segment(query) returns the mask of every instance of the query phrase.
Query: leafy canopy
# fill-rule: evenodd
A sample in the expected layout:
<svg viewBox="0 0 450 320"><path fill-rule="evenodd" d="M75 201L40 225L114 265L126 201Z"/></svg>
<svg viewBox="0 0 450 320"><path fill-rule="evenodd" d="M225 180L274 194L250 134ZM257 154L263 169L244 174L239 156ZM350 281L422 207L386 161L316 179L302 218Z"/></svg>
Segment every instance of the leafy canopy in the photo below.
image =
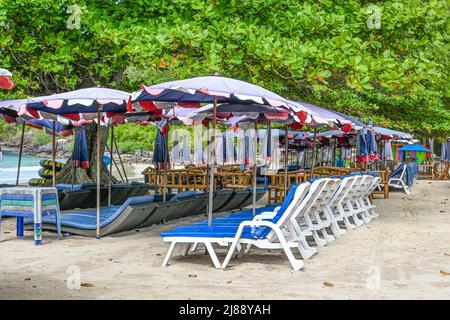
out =
<svg viewBox="0 0 450 320"><path fill-rule="evenodd" d="M449 81L449 12L446 1L431 1L410 0L369 2L350 0L179 0L62 0L0 0L0 65L13 71L17 88L7 96L2 92L0 99L15 96L47 94L98 84L133 91L142 83L150 84L218 72L223 75L255 83L289 98L312 102L325 107L371 119L378 124L426 136L444 137L450 134ZM74 17L74 11L67 8L76 4L80 10L80 29L67 29L68 18ZM376 25L376 12L380 13L379 30Z"/></svg>

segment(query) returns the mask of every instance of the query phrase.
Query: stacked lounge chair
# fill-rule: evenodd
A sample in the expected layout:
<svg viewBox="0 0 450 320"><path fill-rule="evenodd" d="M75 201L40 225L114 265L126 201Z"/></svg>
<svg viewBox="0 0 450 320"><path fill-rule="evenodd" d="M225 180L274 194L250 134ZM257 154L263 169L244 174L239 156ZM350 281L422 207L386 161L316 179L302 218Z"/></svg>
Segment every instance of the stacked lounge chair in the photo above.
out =
<svg viewBox="0 0 450 320"><path fill-rule="evenodd" d="M169 242L170 246L163 263L163 267L167 265L174 249L177 244L184 244L183 256L188 254L189 250L194 251L201 245L205 246L216 268L225 268L233 256L248 253L252 246L269 250L280 249L284 251L294 270L302 269L305 260L310 258L318 252L318 248L329 244L346 232L372 220L378 216L374 210L375 206L369 202L369 196L379 183L380 178L369 175L353 174L338 179L324 178L316 178L302 184L292 186L281 206L269 206L258 209L254 217L251 210L245 210L222 217L213 219L212 226L209 228L206 221L176 228L171 231L161 234L163 240ZM221 265L213 245L229 248L226 257ZM292 252L292 248L297 248L304 260L296 259ZM316 246L309 245L309 240L316 244Z"/></svg>
<svg viewBox="0 0 450 320"><path fill-rule="evenodd" d="M70 210L78 208L82 209L95 208L96 206L96 200L97 185L94 183L87 183L82 185L60 184L57 185L59 194L60 210ZM147 195L148 193L148 184L133 182L129 184L113 184L111 187L111 205L122 205L128 198L133 197ZM100 197L101 205L104 206L108 205L108 194L109 186L102 184L100 190Z"/></svg>

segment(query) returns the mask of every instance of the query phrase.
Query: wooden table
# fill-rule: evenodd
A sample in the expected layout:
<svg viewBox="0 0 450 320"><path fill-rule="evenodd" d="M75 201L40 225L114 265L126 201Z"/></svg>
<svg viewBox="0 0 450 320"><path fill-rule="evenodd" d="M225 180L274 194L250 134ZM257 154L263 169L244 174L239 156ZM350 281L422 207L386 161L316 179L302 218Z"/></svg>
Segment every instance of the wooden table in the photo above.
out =
<svg viewBox="0 0 450 320"><path fill-rule="evenodd" d="M423 178L428 179L426 178L433 179L434 179L436 175L435 171L435 167L437 167L433 164L420 164L419 167L419 178Z"/></svg>

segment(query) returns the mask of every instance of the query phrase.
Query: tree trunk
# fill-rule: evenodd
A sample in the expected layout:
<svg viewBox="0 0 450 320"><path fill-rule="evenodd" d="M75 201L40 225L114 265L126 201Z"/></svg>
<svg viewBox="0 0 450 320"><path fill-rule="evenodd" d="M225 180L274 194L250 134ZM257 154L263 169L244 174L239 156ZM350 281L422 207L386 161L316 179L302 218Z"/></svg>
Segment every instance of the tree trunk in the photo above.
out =
<svg viewBox="0 0 450 320"><path fill-rule="evenodd" d="M92 183L96 183L97 171L97 123L93 123L88 125L85 125L88 157L89 161L89 169L75 168L72 166L72 162L70 158L67 161L64 167L56 177L56 183L73 184ZM101 184L108 184L110 172L103 162L103 157L108 139L108 135L109 131L107 127L101 125L100 130L100 153L102 158L100 162L101 168ZM116 183L117 179L112 176L112 183Z"/></svg>

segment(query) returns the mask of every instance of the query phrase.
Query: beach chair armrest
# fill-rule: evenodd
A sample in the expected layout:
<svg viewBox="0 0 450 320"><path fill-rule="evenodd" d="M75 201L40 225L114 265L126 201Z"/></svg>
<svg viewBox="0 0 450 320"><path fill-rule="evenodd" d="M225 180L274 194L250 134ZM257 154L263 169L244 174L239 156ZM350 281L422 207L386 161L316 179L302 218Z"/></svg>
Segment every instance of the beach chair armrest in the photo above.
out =
<svg viewBox="0 0 450 320"><path fill-rule="evenodd" d="M236 239L240 238L243 231L245 227L250 226L248 227L252 227L252 233L254 230L254 228L262 226L269 227L272 229L276 229L278 228L277 225L270 221L260 220L250 220L252 221L247 221L241 222L235 236Z"/></svg>
<svg viewBox="0 0 450 320"><path fill-rule="evenodd" d="M254 221L268 219L273 219L277 213L278 212L262 212L254 217L253 220Z"/></svg>

